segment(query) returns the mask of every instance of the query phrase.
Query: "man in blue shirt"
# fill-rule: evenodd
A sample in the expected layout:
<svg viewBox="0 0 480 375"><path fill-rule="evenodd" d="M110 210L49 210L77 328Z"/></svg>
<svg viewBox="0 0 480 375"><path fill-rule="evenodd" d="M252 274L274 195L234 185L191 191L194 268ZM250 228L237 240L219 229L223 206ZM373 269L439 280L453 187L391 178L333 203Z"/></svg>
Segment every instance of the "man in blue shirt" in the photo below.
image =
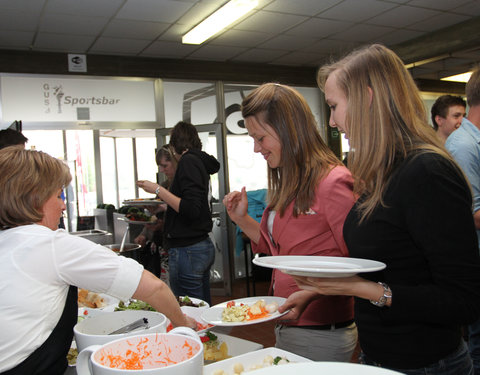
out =
<svg viewBox="0 0 480 375"><path fill-rule="evenodd" d="M470 78L466 86L467 103L469 107L468 116L462 120L460 128L452 133L447 139L445 146L458 163L464 172L472 187L473 201L473 215L478 237L480 240L480 69L477 69ZM480 375L480 319L478 321L469 326L469 349L474 365L475 375Z"/></svg>

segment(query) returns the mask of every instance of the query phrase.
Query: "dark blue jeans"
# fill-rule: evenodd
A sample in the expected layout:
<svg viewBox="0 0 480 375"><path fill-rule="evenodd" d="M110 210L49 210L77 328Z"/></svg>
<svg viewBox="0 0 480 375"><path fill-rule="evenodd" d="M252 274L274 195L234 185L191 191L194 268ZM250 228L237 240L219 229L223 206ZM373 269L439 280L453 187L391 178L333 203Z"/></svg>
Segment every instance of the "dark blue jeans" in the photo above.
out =
<svg viewBox="0 0 480 375"><path fill-rule="evenodd" d="M468 352L467 346L462 339L461 345L455 351L439 361L438 362L423 368L411 369L400 369L383 366L371 360L365 356L363 352L360 355L359 362L363 364L387 368L407 375L473 375L474 373L472 361Z"/></svg>
<svg viewBox="0 0 480 375"><path fill-rule="evenodd" d="M474 370L475 375L480 375L480 320L477 321L468 326L468 331L469 335L468 342L468 348L473 362Z"/></svg>
<svg viewBox="0 0 480 375"><path fill-rule="evenodd" d="M201 299L211 304L210 287L210 270L215 258L215 248L210 238L208 238L198 243L185 247L169 248L169 278L170 286L174 294L178 296L187 296Z"/></svg>

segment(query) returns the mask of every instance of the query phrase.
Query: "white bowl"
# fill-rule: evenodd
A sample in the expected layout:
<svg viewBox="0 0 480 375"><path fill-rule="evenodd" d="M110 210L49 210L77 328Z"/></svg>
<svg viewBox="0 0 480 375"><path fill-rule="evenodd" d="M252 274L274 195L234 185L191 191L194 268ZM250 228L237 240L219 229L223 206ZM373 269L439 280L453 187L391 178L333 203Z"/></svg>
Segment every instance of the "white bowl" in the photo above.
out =
<svg viewBox="0 0 480 375"><path fill-rule="evenodd" d="M74 330L75 339L79 352L90 345L101 345L124 337L155 332L162 333L166 332L167 318L162 314L158 312L148 311L126 310L127 311L108 312L91 317L80 322L75 325ZM121 334L108 335L114 331L141 318L148 318L149 329L141 328L141 331L137 330Z"/></svg>
<svg viewBox="0 0 480 375"><path fill-rule="evenodd" d="M170 333L144 334L121 339L102 345L92 345L80 352L77 361L77 375L118 375L122 374L147 375L203 375L203 346L198 335L191 329L184 327L177 327ZM128 358L132 363L142 363L143 369L134 368L128 369L121 368Z"/></svg>

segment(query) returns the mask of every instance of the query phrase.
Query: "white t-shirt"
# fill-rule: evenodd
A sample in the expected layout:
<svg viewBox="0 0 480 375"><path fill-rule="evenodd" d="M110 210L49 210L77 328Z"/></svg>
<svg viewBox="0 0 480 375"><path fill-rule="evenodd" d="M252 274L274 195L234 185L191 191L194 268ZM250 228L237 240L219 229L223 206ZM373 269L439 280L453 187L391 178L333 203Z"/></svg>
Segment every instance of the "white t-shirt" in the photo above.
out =
<svg viewBox="0 0 480 375"><path fill-rule="evenodd" d="M5 230L0 232L0 373L14 367L23 361L47 339L58 322L63 311L69 287L73 285L93 291L108 294L123 300L130 298L137 289L144 267L132 259L121 256L102 246L80 237L71 235L61 229L53 231L44 226L33 224Z"/></svg>

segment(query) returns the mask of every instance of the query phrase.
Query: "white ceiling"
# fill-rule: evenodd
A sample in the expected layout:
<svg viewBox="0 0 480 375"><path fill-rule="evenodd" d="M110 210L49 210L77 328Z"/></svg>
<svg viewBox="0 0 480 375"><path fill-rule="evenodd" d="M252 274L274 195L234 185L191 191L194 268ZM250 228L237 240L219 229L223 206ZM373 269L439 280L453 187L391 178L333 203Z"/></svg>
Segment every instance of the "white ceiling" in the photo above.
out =
<svg viewBox="0 0 480 375"><path fill-rule="evenodd" d="M318 66L329 56L339 54L365 43L380 42L390 46L469 20L480 15L480 0L260 0L257 8L232 26L201 45L182 45L181 36L223 4L226 0L0 0L0 49L43 51L195 60L207 60L231 62L244 62L299 66ZM452 57L457 61L449 61L453 65L480 60L480 49ZM443 61L443 70L448 70Z"/></svg>

